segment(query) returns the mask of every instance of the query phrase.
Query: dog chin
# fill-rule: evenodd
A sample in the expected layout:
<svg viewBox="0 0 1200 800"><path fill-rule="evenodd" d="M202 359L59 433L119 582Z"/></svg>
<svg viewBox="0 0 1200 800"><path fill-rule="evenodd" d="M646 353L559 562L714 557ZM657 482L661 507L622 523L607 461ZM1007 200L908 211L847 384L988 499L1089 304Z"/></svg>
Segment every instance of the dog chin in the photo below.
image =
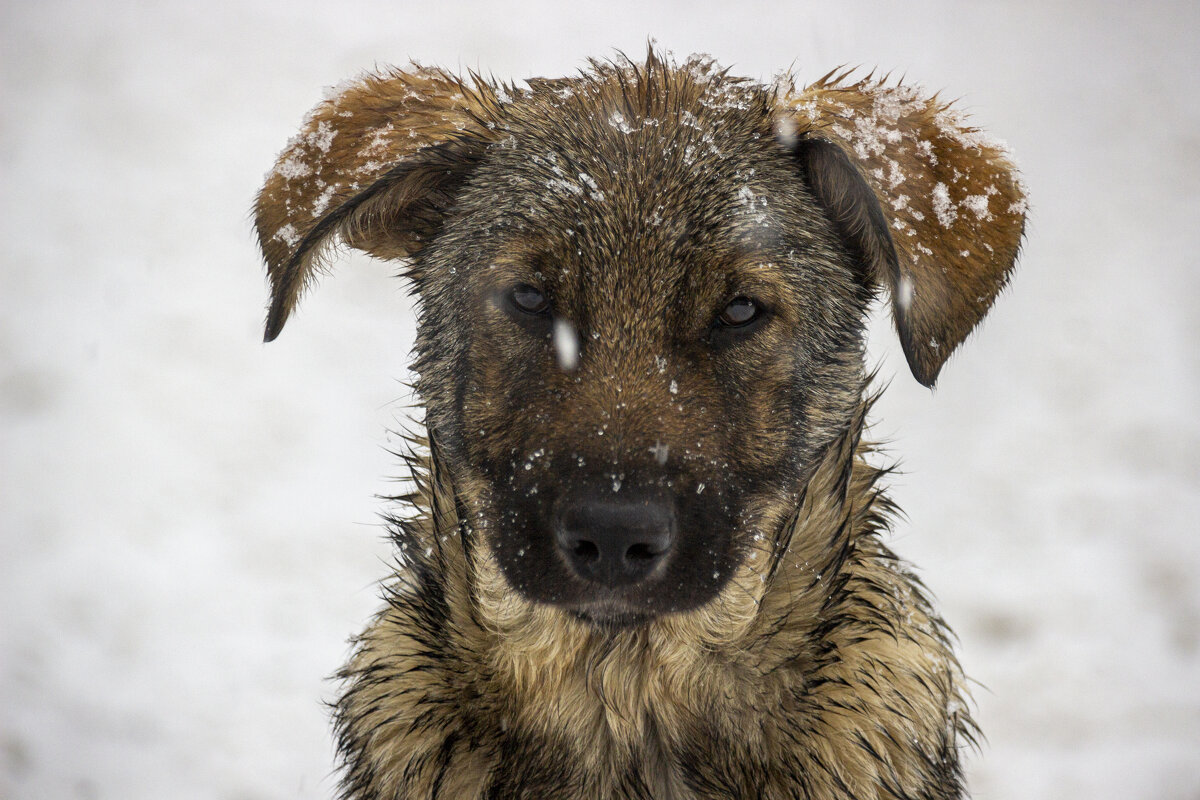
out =
<svg viewBox="0 0 1200 800"><path fill-rule="evenodd" d="M676 602L649 602L625 599L618 597L606 597L589 600L579 600L567 603L553 603L569 615L598 629L613 632L644 627L663 616L678 613L685 613L710 601L709 597L684 599L676 598Z"/></svg>
<svg viewBox="0 0 1200 800"><path fill-rule="evenodd" d="M673 610L656 604L648 604L610 589L600 589L594 592L584 592L570 599L565 598L527 597L534 602L555 607L568 616L599 630L614 631L641 627L648 624L658 617Z"/></svg>
<svg viewBox="0 0 1200 800"><path fill-rule="evenodd" d="M643 627L655 619L658 615L652 612L642 611L635 611L606 605L567 609L572 616L598 630L606 632L615 632Z"/></svg>

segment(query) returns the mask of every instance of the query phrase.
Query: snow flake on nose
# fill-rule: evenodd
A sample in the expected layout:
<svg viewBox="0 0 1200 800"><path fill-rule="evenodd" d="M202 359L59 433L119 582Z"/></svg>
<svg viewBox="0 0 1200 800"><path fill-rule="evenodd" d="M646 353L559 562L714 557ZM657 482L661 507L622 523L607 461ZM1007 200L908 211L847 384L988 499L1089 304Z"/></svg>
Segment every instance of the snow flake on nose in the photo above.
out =
<svg viewBox="0 0 1200 800"><path fill-rule="evenodd" d="M553 334L553 344L559 369L569 372L575 371L578 363L580 345L578 332L571 322L561 317L557 317L554 321Z"/></svg>

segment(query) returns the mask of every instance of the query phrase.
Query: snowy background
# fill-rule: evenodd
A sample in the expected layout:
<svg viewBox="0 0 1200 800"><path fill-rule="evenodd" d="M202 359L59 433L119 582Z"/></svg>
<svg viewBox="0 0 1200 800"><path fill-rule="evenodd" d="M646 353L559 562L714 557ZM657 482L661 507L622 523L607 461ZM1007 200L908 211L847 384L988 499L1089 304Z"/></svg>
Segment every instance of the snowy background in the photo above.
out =
<svg viewBox="0 0 1200 800"><path fill-rule="evenodd" d="M346 256L273 345L260 344L266 288L247 213L260 179L323 88L376 64L422 62L516 78L566 74L617 47L639 56L649 35L679 55L708 51L739 74L765 79L790 66L807 81L840 64L876 65L962 99L978 123L1013 146L1031 190L1028 242L1012 287L929 393L912 381L882 316L872 334L873 357L893 380L874 427L905 465L893 493L908 515L892 545L920 568L958 634L988 742L969 767L975 798L1200 798L1200 208L1200 7L1197 3L689 2L646 9L639 3L137 3L5 1L0 14L0 798L326 798L335 789L326 709L348 638L373 612L388 553L376 515L400 468L385 449L411 398L402 384L413 333L412 305L392 266Z"/></svg>

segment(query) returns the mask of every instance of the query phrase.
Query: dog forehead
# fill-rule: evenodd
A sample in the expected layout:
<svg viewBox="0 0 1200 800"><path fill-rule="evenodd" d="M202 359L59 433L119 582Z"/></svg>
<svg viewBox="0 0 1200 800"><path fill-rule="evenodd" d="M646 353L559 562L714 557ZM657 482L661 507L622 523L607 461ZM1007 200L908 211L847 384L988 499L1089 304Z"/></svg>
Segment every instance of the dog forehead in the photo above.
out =
<svg viewBox="0 0 1200 800"><path fill-rule="evenodd" d="M779 221L769 199L788 157L771 134L770 104L764 88L751 84L694 86L677 75L663 75L650 87L576 85L540 92L512 106L472 189L479 196L471 205L496 219L497 227L509 233L510 251L524 253L539 263L539 277L547 281L586 282L593 292L607 284L641 292L677 283L716 261L751 260L778 238Z"/></svg>
<svg viewBox="0 0 1200 800"><path fill-rule="evenodd" d="M761 151L754 144L770 133L772 104L764 88L744 81L695 83L690 73L677 71L640 77L640 81L582 79L555 90L545 88L530 93L511 105L493 144L494 160L529 189L542 192L548 201L572 199L646 201L658 194L689 188L694 191L723 180L729 181Z"/></svg>

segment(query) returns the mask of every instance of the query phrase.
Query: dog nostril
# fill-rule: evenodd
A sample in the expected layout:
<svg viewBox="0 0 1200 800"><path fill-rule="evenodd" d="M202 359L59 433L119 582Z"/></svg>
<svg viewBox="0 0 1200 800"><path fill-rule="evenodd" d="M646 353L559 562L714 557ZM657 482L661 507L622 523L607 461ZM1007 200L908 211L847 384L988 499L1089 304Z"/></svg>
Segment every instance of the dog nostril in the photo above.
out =
<svg viewBox="0 0 1200 800"><path fill-rule="evenodd" d="M579 563L588 564L592 563L598 560L600 556L600 551L596 544L590 541L584 540L579 540L574 545L572 549L572 554Z"/></svg>
<svg viewBox="0 0 1200 800"><path fill-rule="evenodd" d="M625 559L632 562L645 562L657 558L661 553L661 551L655 551L650 545L643 543L637 543L629 547L625 554Z"/></svg>

